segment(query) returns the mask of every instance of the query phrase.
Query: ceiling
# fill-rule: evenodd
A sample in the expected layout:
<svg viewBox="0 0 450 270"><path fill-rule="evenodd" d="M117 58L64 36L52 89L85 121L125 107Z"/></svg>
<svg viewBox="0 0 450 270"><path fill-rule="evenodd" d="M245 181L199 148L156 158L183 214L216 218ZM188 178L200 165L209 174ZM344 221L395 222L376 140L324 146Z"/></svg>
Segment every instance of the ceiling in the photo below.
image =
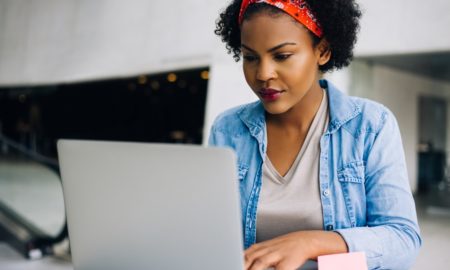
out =
<svg viewBox="0 0 450 270"><path fill-rule="evenodd" d="M366 57L357 57L357 59L362 60L369 61L375 64L379 64L406 71L431 78L443 81L450 82L450 51L446 52L426 53L395 55L376 56Z"/></svg>

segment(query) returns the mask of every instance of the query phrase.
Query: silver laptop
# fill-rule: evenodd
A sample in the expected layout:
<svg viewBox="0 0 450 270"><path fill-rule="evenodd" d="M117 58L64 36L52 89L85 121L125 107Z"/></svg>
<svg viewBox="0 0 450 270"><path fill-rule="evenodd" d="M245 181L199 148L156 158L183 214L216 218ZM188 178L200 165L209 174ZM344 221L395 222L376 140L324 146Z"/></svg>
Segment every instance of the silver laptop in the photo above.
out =
<svg viewBox="0 0 450 270"><path fill-rule="evenodd" d="M145 269L167 270L182 269L243 269L242 233L239 208L236 163L234 154L231 150L196 146L71 140L58 140L58 151L68 223L72 259L75 270L130 269L136 270Z"/></svg>

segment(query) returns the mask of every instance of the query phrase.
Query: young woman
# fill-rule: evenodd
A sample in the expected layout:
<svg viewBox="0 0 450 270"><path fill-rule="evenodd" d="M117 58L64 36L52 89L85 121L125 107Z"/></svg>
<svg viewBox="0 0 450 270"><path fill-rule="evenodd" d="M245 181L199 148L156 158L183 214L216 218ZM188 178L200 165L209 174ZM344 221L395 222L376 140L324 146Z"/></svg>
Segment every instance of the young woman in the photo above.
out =
<svg viewBox="0 0 450 270"><path fill-rule="evenodd" d="M309 264L321 255L359 251L365 251L369 269L407 269L411 267L421 243L413 198L410 191L399 129L393 114L384 106L364 99L346 96L326 80L320 80L322 73L347 66L351 59L361 14L354 0L234 0L220 15L215 31L222 39L236 60L243 58L243 71L248 84L260 101L224 111L216 120L211 130L210 145L234 148L238 159L246 269L264 269L272 267L278 270L293 270Z"/></svg>

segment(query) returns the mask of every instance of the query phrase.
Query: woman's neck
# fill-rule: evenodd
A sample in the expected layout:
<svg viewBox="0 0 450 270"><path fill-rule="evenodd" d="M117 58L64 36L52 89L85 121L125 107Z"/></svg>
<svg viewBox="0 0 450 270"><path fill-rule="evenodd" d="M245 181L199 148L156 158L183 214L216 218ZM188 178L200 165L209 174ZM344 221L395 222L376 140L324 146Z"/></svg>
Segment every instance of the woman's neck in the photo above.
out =
<svg viewBox="0 0 450 270"><path fill-rule="evenodd" d="M294 106L286 112L281 114L266 114L266 117L268 124L279 127L289 130L306 131L308 130L319 108L323 98L323 91L319 84L317 83L309 90L301 100L301 101Z"/></svg>

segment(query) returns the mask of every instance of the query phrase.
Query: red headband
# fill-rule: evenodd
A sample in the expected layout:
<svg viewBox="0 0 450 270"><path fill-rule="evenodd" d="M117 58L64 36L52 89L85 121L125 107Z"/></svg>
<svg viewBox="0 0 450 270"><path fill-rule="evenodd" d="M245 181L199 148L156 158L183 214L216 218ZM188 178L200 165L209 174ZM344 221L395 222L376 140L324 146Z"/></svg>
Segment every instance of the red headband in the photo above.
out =
<svg viewBox="0 0 450 270"><path fill-rule="evenodd" d="M305 0L249 0L243 0L241 4L238 21L240 26L242 23L244 14L247 9L249 5L256 3L264 3L269 4L278 8L284 11L294 18L302 24L317 36L322 38L322 29L320 25L315 17L309 8L309 7Z"/></svg>

